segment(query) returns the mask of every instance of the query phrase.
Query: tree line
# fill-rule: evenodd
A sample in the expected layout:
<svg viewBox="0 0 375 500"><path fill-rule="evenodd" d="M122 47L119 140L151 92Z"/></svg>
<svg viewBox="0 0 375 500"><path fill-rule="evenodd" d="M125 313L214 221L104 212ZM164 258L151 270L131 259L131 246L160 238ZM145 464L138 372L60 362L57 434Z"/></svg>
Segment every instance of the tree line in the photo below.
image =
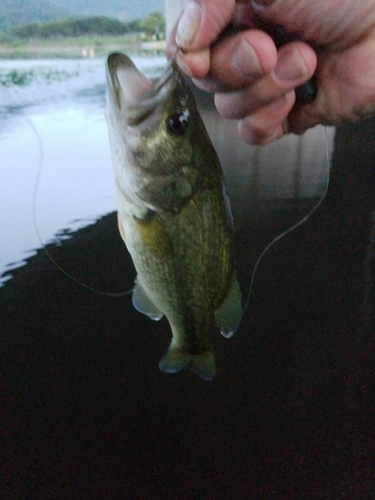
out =
<svg viewBox="0 0 375 500"><path fill-rule="evenodd" d="M124 35L130 33L143 32L156 38L163 38L165 33L165 21L162 13L154 11L150 13L147 17L141 20L136 20L128 22L123 22L103 16L97 16L78 18L73 18L60 21L47 22L43 23L29 23L12 29L12 36L23 39L36 38L44 39L66 37L77 37L91 35Z"/></svg>

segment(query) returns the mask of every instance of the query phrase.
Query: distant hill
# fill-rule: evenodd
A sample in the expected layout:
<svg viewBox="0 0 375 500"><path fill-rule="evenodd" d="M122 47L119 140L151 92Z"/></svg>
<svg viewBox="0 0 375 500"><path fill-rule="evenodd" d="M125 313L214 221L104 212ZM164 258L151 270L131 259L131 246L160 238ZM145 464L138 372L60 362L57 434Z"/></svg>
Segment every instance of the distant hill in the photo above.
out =
<svg viewBox="0 0 375 500"><path fill-rule="evenodd" d="M55 21L65 19L72 17L89 16L105 16L119 19L126 22L146 17L149 12L154 11L160 11L164 13L165 7L165 0L0 0L0 32L9 32L13 27L34 22L42 22Z"/></svg>
<svg viewBox="0 0 375 500"><path fill-rule="evenodd" d="M7 32L13 27L32 22L44 22L62 19L74 16L72 11L62 6L58 6L47 0L0 0L0 31Z"/></svg>
<svg viewBox="0 0 375 500"><path fill-rule="evenodd" d="M51 0L54 4L66 9L73 11L76 15L92 16L103 15L108 17L112 17L120 19L124 21L129 21L146 17L149 12L154 11L161 11L164 15L165 7L165 0Z"/></svg>
<svg viewBox="0 0 375 500"><path fill-rule="evenodd" d="M116 19L110 19L104 16L93 16L91 17L81 17L58 21L50 21L46 23L31 23L12 28L12 34L19 38L29 39L30 38L41 38L74 37L92 35L123 35L135 30L135 28L141 29L136 25L141 22L135 21L124 23Z"/></svg>

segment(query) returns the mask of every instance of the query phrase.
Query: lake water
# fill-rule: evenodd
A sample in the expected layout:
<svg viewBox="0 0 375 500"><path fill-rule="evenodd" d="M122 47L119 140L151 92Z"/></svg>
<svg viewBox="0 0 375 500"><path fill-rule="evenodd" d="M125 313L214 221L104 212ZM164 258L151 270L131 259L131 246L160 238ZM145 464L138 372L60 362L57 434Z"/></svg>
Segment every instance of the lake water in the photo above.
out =
<svg viewBox="0 0 375 500"><path fill-rule="evenodd" d="M0 186L0 232L1 236L0 275L19 265L42 245L36 230L39 230L43 243L69 236L58 233L68 228L72 231L96 221L98 217L116 209L106 124L104 116L105 102L105 59L65 60L54 60L0 61ZM165 64L165 57L144 58L140 57L134 61L147 76L158 76Z"/></svg>

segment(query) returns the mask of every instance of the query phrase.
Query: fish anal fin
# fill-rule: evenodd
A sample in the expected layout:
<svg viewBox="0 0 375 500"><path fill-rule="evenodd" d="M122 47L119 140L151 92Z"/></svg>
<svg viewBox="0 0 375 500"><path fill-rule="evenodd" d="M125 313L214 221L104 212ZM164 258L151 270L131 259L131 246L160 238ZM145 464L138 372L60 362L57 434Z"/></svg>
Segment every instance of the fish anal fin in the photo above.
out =
<svg viewBox="0 0 375 500"><path fill-rule="evenodd" d="M210 349L205 349L194 354L190 354L180 349L170 347L166 354L162 358L159 363L160 370L167 373L176 373L185 368L190 368L191 371L203 379L203 380L210 381L214 378L216 370L214 352Z"/></svg>
<svg viewBox="0 0 375 500"><path fill-rule="evenodd" d="M229 338L236 332L240 324L243 312L242 303L241 292L235 273L233 273L227 293L219 307L215 312L215 319L220 331L224 337Z"/></svg>
<svg viewBox="0 0 375 500"><path fill-rule="evenodd" d="M157 307L152 301L142 287L137 281L133 290L132 300L134 307L140 312L146 315L152 319L157 321L161 319L164 315Z"/></svg>

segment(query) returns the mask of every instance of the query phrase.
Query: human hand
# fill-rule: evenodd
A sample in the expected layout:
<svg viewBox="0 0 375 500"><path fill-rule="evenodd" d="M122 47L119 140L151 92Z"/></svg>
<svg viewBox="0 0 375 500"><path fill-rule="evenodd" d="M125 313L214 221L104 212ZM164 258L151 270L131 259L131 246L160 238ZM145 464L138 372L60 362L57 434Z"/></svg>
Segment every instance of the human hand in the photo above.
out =
<svg viewBox="0 0 375 500"><path fill-rule="evenodd" d="M224 117L240 119L238 128L240 136L247 142L255 144L265 144L279 138L287 131L301 133L319 123L337 126L372 114L375 109L375 0L291 0L258 0L258 4L248 1L237 3L233 0L190 0L170 37L167 51L170 56L180 47L185 53L178 53L180 67L193 77L198 87L215 92L215 103L218 110ZM295 88L310 79L315 70L314 80L319 93L311 104L295 103ZM278 48L270 34L276 26L282 27L294 40ZM242 32L218 40L218 35L229 25L241 27Z"/></svg>

